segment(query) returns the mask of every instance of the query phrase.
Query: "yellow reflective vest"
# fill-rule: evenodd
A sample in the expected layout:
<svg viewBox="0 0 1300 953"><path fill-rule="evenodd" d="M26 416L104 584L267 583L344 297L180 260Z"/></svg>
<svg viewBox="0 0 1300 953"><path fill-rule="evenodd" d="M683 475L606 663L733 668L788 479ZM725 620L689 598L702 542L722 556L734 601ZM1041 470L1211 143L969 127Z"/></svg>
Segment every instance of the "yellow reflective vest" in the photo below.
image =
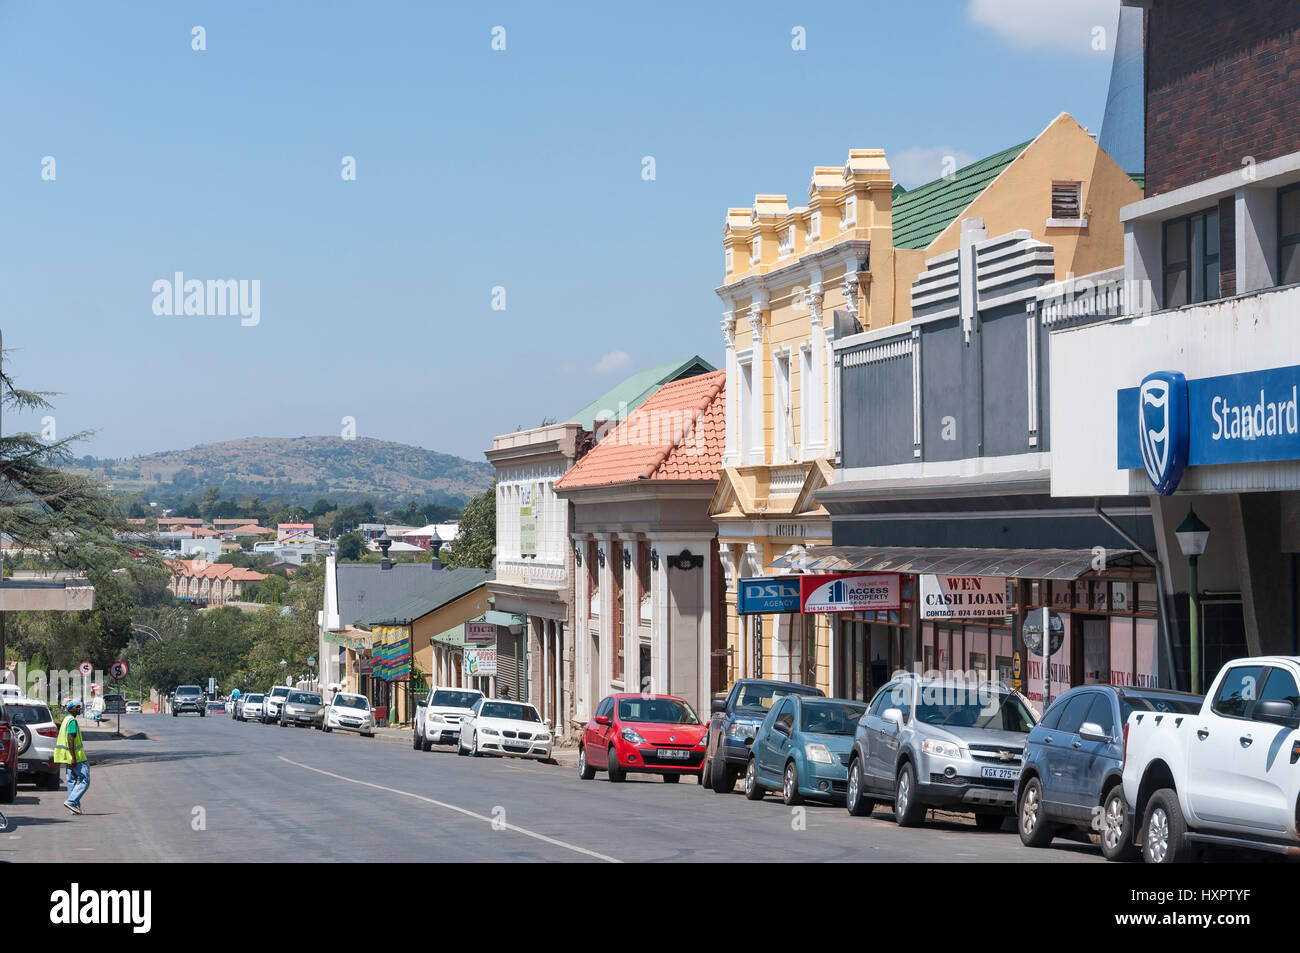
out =
<svg viewBox="0 0 1300 953"><path fill-rule="evenodd" d="M82 734L79 728L75 733L71 734L72 742L69 746L69 726L75 723L75 718L71 715L67 715L60 726L54 757L54 763L65 764L81 763L87 761L82 742Z"/></svg>

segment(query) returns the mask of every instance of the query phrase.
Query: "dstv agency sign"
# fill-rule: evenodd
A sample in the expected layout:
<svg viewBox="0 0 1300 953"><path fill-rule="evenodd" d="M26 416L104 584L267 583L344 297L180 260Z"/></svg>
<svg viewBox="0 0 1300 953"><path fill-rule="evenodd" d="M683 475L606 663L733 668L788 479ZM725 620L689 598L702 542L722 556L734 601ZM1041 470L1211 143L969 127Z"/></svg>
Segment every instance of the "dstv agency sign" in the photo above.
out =
<svg viewBox="0 0 1300 953"><path fill-rule="evenodd" d="M1119 469L1144 469L1155 490L1163 496L1174 493L1186 467L1300 459L1300 365L1189 381L1179 372L1162 371L1149 374L1138 387L1123 389L1117 393L1117 463Z"/></svg>
<svg viewBox="0 0 1300 953"><path fill-rule="evenodd" d="M763 577L742 578L739 582L739 593L738 614L795 613L800 612L800 576L769 576Z"/></svg>

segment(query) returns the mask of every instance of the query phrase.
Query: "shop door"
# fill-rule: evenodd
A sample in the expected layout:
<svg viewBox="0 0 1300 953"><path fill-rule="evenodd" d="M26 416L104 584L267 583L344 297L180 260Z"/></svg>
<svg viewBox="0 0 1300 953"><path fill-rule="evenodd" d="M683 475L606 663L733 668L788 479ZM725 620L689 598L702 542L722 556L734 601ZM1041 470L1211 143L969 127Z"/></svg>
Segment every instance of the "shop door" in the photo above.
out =
<svg viewBox="0 0 1300 953"><path fill-rule="evenodd" d="M1075 613L1071 615L1072 633L1071 686L1091 684L1108 684L1110 680L1110 651L1109 618L1092 616Z"/></svg>

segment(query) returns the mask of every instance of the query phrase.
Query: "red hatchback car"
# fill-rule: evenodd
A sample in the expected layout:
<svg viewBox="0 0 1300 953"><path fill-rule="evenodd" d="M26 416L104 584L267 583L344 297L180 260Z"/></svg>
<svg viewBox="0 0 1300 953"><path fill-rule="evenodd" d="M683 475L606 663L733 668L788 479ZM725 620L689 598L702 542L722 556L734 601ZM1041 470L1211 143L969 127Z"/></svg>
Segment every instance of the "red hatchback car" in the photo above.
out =
<svg viewBox="0 0 1300 953"><path fill-rule="evenodd" d="M583 730L579 752L579 775L584 780L591 780L598 770L607 771L610 781L622 782L628 773L660 774L666 782L677 782L684 773L699 778L707 741L707 728L684 699L665 695L616 694L604 698Z"/></svg>

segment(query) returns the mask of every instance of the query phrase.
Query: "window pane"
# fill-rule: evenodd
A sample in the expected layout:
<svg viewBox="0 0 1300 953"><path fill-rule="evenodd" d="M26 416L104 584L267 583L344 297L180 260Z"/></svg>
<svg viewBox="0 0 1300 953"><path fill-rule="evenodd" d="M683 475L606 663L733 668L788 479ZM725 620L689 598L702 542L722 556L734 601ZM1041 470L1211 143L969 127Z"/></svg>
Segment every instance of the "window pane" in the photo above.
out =
<svg viewBox="0 0 1300 953"><path fill-rule="evenodd" d="M1176 308L1188 303L1188 270L1185 266L1180 269L1165 273L1165 299L1163 305L1167 308Z"/></svg>
<svg viewBox="0 0 1300 953"><path fill-rule="evenodd" d="M1059 730L1066 733L1073 733L1077 732L1091 706L1096 696L1096 692L1086 692L1072 698L1068 706L1063 712L1058 725Z"/></svg>
<svg viewBox="0 0 1300 953"><path fill-rule="evenodd" d="M1205 249L1207 256L1217 256L1220 250L1219 239L1219 217L1217 210L1207 214L1205 220Z"/></svg>
<svg viewBox="0 0 1300 953"><path fill-rule="evenodd" d="M1112 737L1116 736L1116 727L1111 698L1106 694L1098 694L1086 717L1085 721L1097 724L1108 735Z"/></svg>
<svg viewBox="0 0 1300 953"><path fill-rule="evenodd" d="M1198 216L1192 219L1191 232L1191 254L1192 274L1191 301L1197 302L1206 300L1205 293L1205 278L1204 274L1205 256L1204 236L1205 222L1203 217Z"/></svg>
<svg viewBox="0 0 1300 953"><path fill-rule="evenodd" d="M1281 247L1279 257L1279 284L1286 285L1300 283L1300 244L1292 244Z"/></svg>
<svg viewBox="0 0 1300 953"><path fill-rule="evenodd" d="M1187 261L1187 233L1188 223L1186 219L1166 224L1165 232L1165 258L1166 264L1181 263Z"/></svg>
<svg viewBox="0 0 1300 953"><path fill-rule="evenodd" d="M1281 194L1281 217L1279 234L1283 237L1300 235L1300 189L1292 189Z"/></svg>
<svg viewBox="0 0 1300 953"><path fill-rule="evenodd" d="M1248 703L1256 698L1259 680L1262 669L1258 666L1248 666L1231 669L1224 678L1220 691L1214 702L1213 709L1218 714L1232 716L1242 716Z"/></svg>
<svg viewBox="0 0 1300 953"><path fill-rule="evenodd" d="M1272 668L1260 697L1259 701L1287 701L1300 707L1300 692L1293 677L1286 670L1278 668Z"/></svg>

